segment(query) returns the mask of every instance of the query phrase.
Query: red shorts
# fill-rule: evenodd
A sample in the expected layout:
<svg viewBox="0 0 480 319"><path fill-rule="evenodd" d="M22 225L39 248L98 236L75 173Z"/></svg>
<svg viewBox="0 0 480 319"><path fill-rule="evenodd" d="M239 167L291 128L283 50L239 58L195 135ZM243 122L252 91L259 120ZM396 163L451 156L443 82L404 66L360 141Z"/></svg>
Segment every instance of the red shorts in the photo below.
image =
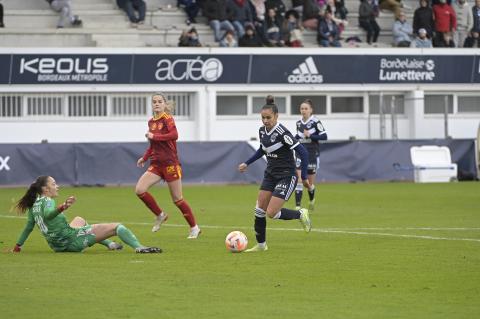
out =
<svg viewBox="0 0 480 319"><path fill-rule="evenodd" d="M174 165L164 166L155 164L151 164L148 168L147 172L148 171L160 177L167 182L171 182L180 179L182 176L182 170L180 165Z"/></svg>

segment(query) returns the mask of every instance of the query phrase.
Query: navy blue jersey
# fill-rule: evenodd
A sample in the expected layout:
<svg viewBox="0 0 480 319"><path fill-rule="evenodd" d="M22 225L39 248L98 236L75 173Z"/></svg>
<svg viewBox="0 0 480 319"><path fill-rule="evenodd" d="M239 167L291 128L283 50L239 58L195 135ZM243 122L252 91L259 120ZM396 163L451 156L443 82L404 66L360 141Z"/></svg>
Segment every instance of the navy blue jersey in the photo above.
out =
<svg viewBox="0 0 480 319"><path fill-rule="evenodd" d="M276 177L281 177L293 175L295 174L295 164L293 148L297 147L299 143L288 129L279 123L272 128L269 133L263 125L259 130L259 138L261 145L261 147L267 158L267 165L266 172Z"/></svg>
<svg viewBox="0 0 480 319"><path fill-rule="evenodd" d="M321 122L318 118L312 115L305 123L302 119L296 122L297 137L300 143L305 146L310 156L318 157L319 153L319 140L326 140L326 131ZM305 130L309 132L310 136L307 138L304 133Z"/></svg>

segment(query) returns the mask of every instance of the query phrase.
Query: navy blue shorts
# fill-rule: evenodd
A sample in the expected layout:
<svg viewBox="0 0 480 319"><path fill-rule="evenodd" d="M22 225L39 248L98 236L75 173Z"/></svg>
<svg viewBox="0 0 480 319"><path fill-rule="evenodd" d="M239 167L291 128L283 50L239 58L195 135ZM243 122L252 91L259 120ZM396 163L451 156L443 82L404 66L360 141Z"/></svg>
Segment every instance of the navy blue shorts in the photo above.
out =
<svg viewBox="0 0 480 319"><path fill-rule="evenodd" d="M272 192L272 196L283 199L288 202L288 200L295 189L298 179L296 175L288 176L281 177L277 178L271 175L272 174L265 173L260 189L266 191Z"/></svg>
<svg viewBox="0 0 480 319"><path fill-rule="evenodd" d="M317 157L310 157L309 155L309 160L307 172L308 175L312 175L316 174L317 170L319 166L319 158ZM296 159L296 167L299 171L301 168L301 160L298 156Z"/></svg>

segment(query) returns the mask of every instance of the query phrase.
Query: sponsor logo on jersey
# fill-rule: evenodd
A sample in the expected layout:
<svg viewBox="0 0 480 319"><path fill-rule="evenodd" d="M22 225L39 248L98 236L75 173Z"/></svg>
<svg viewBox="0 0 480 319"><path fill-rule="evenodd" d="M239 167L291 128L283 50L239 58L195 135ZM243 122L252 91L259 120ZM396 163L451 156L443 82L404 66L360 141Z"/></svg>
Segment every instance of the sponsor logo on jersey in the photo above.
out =
<svg viewBox="0 0 480 319"><path fill-rule="evenodd" d="M291 137L287 135L284 135L284 141L289 145L293 145L293 141Z"/></svg>
<svg viewBox="0 0 480 319"><path fill-rule="evenodd" d="M157 126L157 123L153 123L151 126L151 130L156 130Z"/></svg>
<svg viewBox="0 0 480 319"><path fill-rule="evenodd" d="M312 57L308 57L307 59L291 72L287 79L289 83L323 83L323 75L319 74L319 72L316 66Z"/></svg>
<svg viewBox="0 0 480 319"><path fill-rule="evenodd" d="M176 166L172 165L174 166L167 166L166 170L167 172L167 174L171 175L176 174Z"/></svg>
<svg viewBox="0 0 480 319"><path fill-rule="evenodd" d="M271 143L274 143L278 135L278 134L279 133L275 132L271 135L270 139Z"/></svg>

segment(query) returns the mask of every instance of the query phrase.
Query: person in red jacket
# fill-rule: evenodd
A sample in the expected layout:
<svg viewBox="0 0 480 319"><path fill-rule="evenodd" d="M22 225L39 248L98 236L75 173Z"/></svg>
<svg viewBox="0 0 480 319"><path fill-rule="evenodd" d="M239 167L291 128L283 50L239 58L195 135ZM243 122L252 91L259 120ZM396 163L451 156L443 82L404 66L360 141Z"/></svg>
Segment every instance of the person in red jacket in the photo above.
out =
<svg viewBox="0 0 480 319"><path fill-rule="evenodd" d="M435 26L435 33L434 46L444 46L445 40L447 38L451 38L452 32L456 30L457 26L456 14L454 10L450 5L446 3L446 0L439 0L440 3L433 6L433 10Z"/></svg>
<svg viewBox="0 0 480 319"><path fill-rule="evenodd" d="M195 239L200 235L201 231L195 220L194 214L187 202L183 199L181 178L182 174L181 166L178 158L176 142L178 135L174 119L171 114L173 110L173 103L170 103L162 93L157 93L152 96L152 108L154 116L148 122L149 129L145 135L151 144L142 157L137 160L137 167L144 167L147 160L150 160L150 165L147 170L140 178L137 183L135 190L137 195L156 216L155 223L151 231L155 232L158 231L161 225L168 219L168 215L160 208L153 197L148 191L150 187L163 180L167 183L171 197L175 204L181 211L184 217L190 226L190 232L187 238L191 239Z"/></svg>

